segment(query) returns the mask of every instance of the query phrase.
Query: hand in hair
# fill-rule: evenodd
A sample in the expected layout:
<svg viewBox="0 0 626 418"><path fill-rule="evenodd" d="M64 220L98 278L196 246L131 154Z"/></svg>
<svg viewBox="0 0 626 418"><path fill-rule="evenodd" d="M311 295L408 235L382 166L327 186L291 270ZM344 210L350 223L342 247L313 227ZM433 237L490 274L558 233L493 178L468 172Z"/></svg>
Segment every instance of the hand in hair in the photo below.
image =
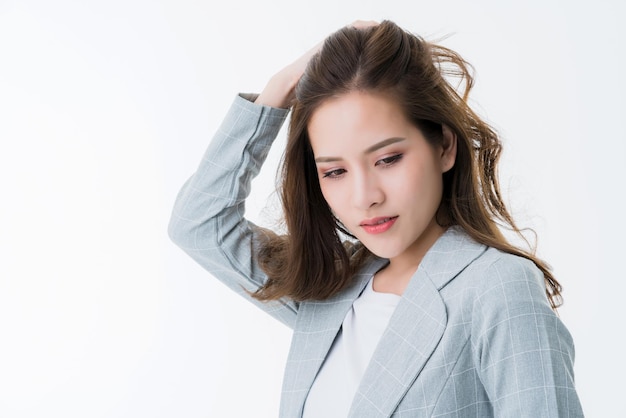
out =
<svg viewBox="0 0 626 418"><path fill-rule="evenodd" d="M272 77L254 103L280 108L289 108L294 97L294 90L296 85L303 73L311 57L317 53L323 45L323 41L321 41L296 60L281 70ZM378 25L378 22L357 20L348 25L357 29L361 29Z"/></svg>

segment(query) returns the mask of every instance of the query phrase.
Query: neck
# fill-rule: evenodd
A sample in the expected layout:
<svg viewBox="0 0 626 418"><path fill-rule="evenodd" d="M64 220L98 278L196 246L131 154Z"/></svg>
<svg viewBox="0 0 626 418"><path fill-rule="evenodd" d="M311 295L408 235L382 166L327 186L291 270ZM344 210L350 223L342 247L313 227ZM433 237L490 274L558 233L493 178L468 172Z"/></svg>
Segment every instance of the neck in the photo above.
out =
<svg viewBox="0 0 626 418"><path fill-rule="evenodd" d="M441 235L445 232L445 228L441 227L434 220L415 243L400 255L391 259L386 268L377 273L374 279L374 290L379 292L392 293L401 295L427 252Z"/></svg>

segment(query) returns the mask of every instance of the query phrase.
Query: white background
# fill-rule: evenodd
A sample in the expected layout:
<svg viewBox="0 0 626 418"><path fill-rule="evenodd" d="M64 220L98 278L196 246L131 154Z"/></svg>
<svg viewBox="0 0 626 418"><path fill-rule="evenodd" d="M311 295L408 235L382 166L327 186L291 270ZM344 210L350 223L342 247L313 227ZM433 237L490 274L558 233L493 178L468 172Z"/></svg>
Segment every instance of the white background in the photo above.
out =
<svg viewBox="0 0 626 418"><path fill-rule="evenodd" d="M238 299L169 242L165 229L177 190L195 168L209 140L237 91L260 91L268 77L332 31L356 19L390 19L430 40L450 35L443 43L457 50L476 67L477 85L471 100L475 107L503 135L502 186L520 225L533 227L539 235L539 254L550 262L565 289L565 304L559 312L576 340L576 383L587 417L626 417L623 380L626 373L625 346L624 195L626 34L624 8L619 1L388 1L286 0L209 2L196 0L0 1L0 417L277 417L281 380L290 338L290 330ZM249 207L249 217L260 222L271 220L273 178L282 143L280 138L259 180Z"/></svg>

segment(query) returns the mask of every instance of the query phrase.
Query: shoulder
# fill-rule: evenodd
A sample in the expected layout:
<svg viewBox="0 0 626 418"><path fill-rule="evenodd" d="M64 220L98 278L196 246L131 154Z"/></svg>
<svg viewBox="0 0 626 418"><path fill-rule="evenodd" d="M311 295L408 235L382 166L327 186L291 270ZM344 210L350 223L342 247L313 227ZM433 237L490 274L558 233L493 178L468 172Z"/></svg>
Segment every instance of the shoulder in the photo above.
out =
<svg viewBox="0 0 626 418"><path fill-rule="evenodd" d="M527 324L537 324L538 318L551 320L557 317L549 303L546 293L545 280L542 271L530 260L489 247L484 253L467 266L465 270L450 283L449 295L463 295L464 312L471 313L474 330L473 335L481 335L496 324L505 322L510 323L516 322L520 326Z"/></svg>
<svg viewBox="0 0 626 418"><path fill-rule="evenodd" d="M536 288L543 293L545 289L543 273L532 261L522 257L501 251L497 249L489 247L481 256L468 266L466 273L475 277L478 290L486 296L490 294L497 289L519 289L520 287L527 288Z"/></svg>
<svg viewBox="0 0 626 418"><path fill-rule="evenodd" d="M466 319L471 318L473 338L486 335L496 327L510 326L520 328L535 327L539 324L558 320L558 316L551 307L546 294L545 279L543 273L531 260L490 247L483 247L483 251L463 268L463 269L439 291L446 304L450 315L460 314Z"/></svg>
<svg viewBox="0 0 626 418"><path fill-rule="evenodd" d="M453 294L462 291L470 291L475 296L486 298L496 297L504 291L516 292L520 288L532 288L533 294L537 292L541 295L545 295L545 287L543 273L533 262L525 258L501 251L495 248L486 246L476 241L458 226L446 232L433 247L424 259L421 267L426 270L437 288Z"/></svg>
<svg viewBox="0 0 626 418"><path fill-rule="evenodd" d="M500 251L494 248L489 248L467 268L467 274L472 276L472 283L476 291L476 301L487 306L499 307L503 304L508 305L522 303L530 303L544 305L550 309L545 290L546 290L544 276L542 272L532 261L522 257Z"/></svg>
<svg viewBox="0 0 626 418"><path fill-rule="evenodd" d="M563 349L570 347L565 351L573 350L573 342L571 336L548 301L543 273L528 259L490 248L470 267L473 276L474 290L471 303L472 333L477 348L483 344L494 345L499 340L507 340L507 349L520 348L529 349L532 341L538 346L533 349L559 347Z"/></svg>

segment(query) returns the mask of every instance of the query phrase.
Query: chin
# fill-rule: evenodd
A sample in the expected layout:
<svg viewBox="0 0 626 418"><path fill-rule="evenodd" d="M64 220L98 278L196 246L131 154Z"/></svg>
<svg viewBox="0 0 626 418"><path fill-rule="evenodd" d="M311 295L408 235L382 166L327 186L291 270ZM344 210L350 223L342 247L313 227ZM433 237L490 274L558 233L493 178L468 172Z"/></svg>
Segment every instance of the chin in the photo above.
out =
<svg viewBox="0 0 626 418"><path fill-rule="evenodd" d="M391 259L396 257L403 252L400 249L387 246L383 244L374 245L370 245L362 241L361 241L364 246L372 253L378 257L387 259Z"/></svg>

